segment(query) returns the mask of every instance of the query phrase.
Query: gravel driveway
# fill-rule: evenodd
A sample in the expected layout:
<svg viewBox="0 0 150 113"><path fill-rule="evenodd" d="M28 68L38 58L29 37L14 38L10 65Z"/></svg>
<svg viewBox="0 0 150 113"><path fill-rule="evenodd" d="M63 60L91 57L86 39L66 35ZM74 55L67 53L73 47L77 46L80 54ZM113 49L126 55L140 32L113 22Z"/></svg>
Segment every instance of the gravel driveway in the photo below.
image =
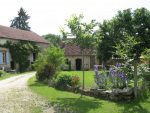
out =
<svg viewBox="0 0 150 113"><path fill-rule="evenodd" d="M37 112L42 110L42 113L54 113L54 110L51 106L50 108L50 103L49 103L41 97L37 95L28 89L27 84L27 80L31 77L35 75L35 72L30 72L32 73L23 74L16 76L0 81L0 113L37 113Z"/></svg>

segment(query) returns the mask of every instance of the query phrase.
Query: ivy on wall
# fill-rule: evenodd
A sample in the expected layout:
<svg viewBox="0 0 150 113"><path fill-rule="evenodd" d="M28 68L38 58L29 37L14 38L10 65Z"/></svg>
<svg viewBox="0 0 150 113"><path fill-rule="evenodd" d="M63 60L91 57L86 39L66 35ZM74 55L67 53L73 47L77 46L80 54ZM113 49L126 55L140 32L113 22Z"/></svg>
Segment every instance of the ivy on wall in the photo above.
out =
<svg viewBox="0 0 150 113"><path fill-rule="evenodd" d="M33 53L37 53L39 51L39 47L37 46L35 42L23 41L19 41L15 43L11 42L12 41L7 41L5 44L1 45L0 46L0 47L4 47L9 49L11 56L12 60L16 63L19 64L19 72L23 72L26 71L30 64L29 58L28 60L30 54Z"/></svg>

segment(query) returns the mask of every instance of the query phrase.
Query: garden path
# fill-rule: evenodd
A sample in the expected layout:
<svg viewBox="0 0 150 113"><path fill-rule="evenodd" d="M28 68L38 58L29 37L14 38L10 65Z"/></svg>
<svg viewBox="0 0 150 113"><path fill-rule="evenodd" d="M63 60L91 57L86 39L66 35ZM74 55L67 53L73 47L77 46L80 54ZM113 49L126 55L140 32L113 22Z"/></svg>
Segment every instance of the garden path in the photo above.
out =
<svg viewBox="0 0 150 113"><path fill-rule="evenodd" d="M18 76L16 76L0 81L0 113L36 113L42 111L44 113L54 113L54 109L51 107L49 102L48 102L44 99L38 95L32 92L27 86L27 80L31 77L35 75L35 72L31 72L31 73L22 74Z"/></svg>

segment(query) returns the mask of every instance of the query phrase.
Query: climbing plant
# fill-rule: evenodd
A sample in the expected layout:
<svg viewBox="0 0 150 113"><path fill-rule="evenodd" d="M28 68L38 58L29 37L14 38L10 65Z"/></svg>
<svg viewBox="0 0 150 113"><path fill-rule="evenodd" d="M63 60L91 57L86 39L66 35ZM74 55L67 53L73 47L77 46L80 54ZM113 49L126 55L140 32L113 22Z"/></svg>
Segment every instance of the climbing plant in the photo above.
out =
<svg viewBox="0 0 150 113"><path fill-rule="evenodd" d="M19 65L19 72L23 72L26 71L29 66L30 63L29 58L28 60L30 54L34 52L38 53L37 52L39 51L39 47L35 44L37 43L26 41L19 41L15 43L8 41L4 44L2 45L0 45L2 47L8 48L10 52L12 60Z"/></svg>

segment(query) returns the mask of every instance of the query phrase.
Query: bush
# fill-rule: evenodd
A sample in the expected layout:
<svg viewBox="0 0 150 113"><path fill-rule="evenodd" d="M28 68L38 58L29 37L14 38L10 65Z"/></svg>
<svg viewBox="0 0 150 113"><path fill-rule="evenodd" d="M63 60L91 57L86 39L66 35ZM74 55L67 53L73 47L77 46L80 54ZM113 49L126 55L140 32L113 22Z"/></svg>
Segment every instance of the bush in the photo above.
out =
<svg viewBox="0 0 150 113"><path fill-rule="evenodd" d="M0 71L0 78L4 73L5 75L5 71L1 70Z"/></svg>
<svg viewBox="0 0 150 113"><path fill-rule="evenodd" d="M72 76L72 79L71 84L73 88L75 88L79 87L79 85L80 77L78 76Z"/></svg>
<svg viewBox="0 0 150 113"><path fill-rule="evenodd" d="M79 88L79 84L80 78L78 76L64 75L60 75L62 76L58 76L56 82L56 87L62 89L66 89L70 87L70 88L74 89Z"/></svg>
<svg viewBox="0 0 150 113"><path fill-rule="evenodd" d="M37 72L36 77L38 81L44 81L51 80L56 73L58 71L59 71L60 68L63 63L64 65L64 51L58 47L50 47L45 50L44 51L44 52L39 54L37 59L33 65L35 69Z"/></svg>
<svg viewBox="0 0 150 113"><path fill-rule="evenodd" d="M71 86L72 84L72 77L69 75L60 75L62 76L58 76L57 80L56 83L57 81L56 86L58 88L64 88L62 89L67 88L67 86Z"/></svg>

